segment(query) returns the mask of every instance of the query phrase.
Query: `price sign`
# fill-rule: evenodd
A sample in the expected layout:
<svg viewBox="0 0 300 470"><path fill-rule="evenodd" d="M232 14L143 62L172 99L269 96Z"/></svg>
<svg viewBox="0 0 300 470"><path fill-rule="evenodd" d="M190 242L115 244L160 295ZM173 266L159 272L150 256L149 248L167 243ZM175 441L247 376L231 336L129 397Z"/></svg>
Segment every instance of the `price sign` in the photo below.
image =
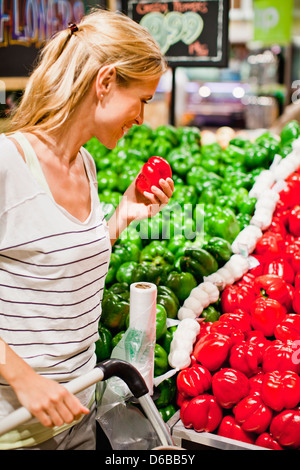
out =
<svg viewBox="0 0 300 470"><path fill-rule="evenodd" d="M128 15L147 29L158 43L162 52L166 57L170 66L226 66L228 59L228 15L229 5L227 0L187 1L168 1L156 2L144 0L140 1L131 0L127 3Z"/></svg>

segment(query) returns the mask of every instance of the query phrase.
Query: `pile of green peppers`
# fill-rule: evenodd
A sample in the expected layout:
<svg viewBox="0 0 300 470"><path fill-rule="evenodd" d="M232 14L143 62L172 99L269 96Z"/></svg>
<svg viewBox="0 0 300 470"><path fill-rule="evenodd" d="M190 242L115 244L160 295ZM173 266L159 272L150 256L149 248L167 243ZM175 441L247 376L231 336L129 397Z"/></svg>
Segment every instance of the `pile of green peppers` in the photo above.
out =
<svg viewBox="0 0 300 470"><path fill-rule="evenodd" d="M207 276L223 266L232 254L231 244L241 230L249 223L255 208L256 199L249 197L249 191L252 187L258 174L272 163L275 153L284 157L292 151L290 135L300 131L295 123L289 123L282 132L280 141L268 131L252 142L244 137L234 137L225 150L217 143L201 146L201 135L198 128L186 127L160 126L153 130L149 125L135 126L121 139L113 150L109 150L93 138L85 146L94 158L97 171L99 197L105 217L109 219L119 202L123 193L136 176L139 168L152 156L159 155L168 161L172 169L175 189L169 204L153 218L131 224L122 234L113 247L109 269L106 279L102 305L102 314L99 326L99 339L96 345L98 361L110 357L111 351L122 337L129 324L129 287L132 282L147 281L157 285L157 309L154 375L159 376L168 370L168 353L175 327L167 328L167 318L176 319L178 310L193 289ZM216 321L220 315L220 309L217 303L202 311L203 321ZM162 399L164 406L174 405L171 398L168 404ZM165 397L166 392L159 391Z"/></svg>

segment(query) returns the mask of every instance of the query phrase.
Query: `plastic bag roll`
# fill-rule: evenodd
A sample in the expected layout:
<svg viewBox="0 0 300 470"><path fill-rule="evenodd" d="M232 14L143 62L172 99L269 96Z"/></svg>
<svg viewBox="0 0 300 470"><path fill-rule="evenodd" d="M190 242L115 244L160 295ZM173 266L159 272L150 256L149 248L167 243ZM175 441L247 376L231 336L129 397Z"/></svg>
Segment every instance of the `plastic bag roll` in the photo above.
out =
<svg viewBox="0 0 300 470"><path fill-rule="evenodd" d="M155 284L144 282L137 282L130 285L130 306L129 327L132 327L138 330L144 331L155 330L156 318L156 307L157 287Z"/></svg>

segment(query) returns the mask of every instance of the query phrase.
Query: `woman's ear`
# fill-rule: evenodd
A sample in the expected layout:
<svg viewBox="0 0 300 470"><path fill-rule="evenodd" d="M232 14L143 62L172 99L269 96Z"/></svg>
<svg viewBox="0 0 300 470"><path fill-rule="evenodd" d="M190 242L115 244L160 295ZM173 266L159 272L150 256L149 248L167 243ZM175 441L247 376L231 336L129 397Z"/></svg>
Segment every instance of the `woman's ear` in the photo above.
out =
<svg viewBox="0 0 300 470"><path fill-rule="evenodd" d="M96 92L98 99L102 98L110 91L112 87L116 82L116 78L117 76L115 67L111 65L107 65L100 68L97 74L96 80L95 82Z"/></svg>

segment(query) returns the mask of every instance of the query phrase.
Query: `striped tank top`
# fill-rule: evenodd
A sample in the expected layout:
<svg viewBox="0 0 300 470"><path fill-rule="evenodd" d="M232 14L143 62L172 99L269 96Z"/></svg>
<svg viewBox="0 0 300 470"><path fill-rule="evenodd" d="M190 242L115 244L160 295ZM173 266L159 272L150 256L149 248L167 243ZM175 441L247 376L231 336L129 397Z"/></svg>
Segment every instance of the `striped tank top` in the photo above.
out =
<svg viewBox="0 0 300 470"><path fill-rule="evenodd" d="M54 201L33 150L23 134L15 137L32 160L25 162L12 141L2 134L0 140L0 337L38 373L63 384L91 370L95 365L95 342L98 338L98 324L101 313L101 304L105 278L108 268L111 250L108 228L101 209L97 189L97 181L94 161L88 152L82 147L81 152L90 184L91 198L91 212L84 222L79 221ZM20 406L13 391L0 374L0 419ZM86 390L80 397L83 404L87 405L91 397Z"/></svg>

